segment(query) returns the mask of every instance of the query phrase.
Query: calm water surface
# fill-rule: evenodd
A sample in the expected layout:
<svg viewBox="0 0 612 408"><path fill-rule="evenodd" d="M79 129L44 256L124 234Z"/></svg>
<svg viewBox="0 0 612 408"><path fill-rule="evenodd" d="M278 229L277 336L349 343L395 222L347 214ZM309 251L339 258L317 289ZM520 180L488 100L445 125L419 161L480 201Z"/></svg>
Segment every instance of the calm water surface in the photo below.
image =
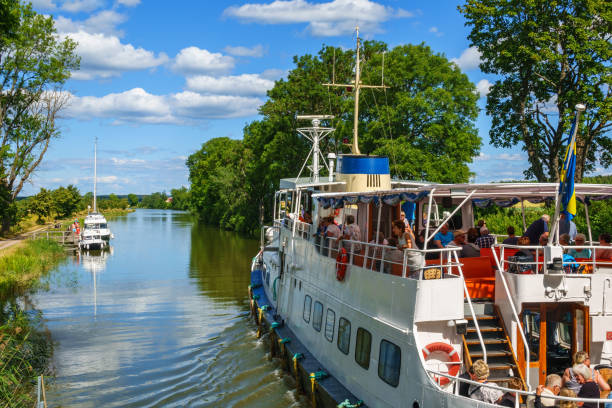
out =
<svg viewBox="0 0 612 408"><path fill-rule="evenodd" d="M248 317L249 309L247 295L250 261L257 251L258 242L235 234L197 225L186 214L157 210L139 210L126 216L110 220L109 224L115 236L111 253L82 255L61 266L50 278L50 289L37 295L33 302L42 312L55 344L54 363L56 378L46 395L52 407L297 407L305 405L293 390L290 377L284 375L277 361L269 359L268 344L256 338L254 325Z"/></svg>

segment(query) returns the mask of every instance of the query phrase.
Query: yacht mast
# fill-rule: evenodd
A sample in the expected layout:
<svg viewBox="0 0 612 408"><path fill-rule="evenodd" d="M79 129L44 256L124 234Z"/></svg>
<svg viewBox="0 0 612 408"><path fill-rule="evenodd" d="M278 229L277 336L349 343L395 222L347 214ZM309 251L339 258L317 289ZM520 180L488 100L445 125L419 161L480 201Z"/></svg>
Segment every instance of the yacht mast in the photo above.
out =
<svg viewBox="0 0 612 408"><path fill-rule="evenodd" d="M95 137L94 154L94 179L93 204L93 208L95 214L97 211L97 136Z"/></svg>
<svg viewBox="0 0 612 408"><path fill-rule="evenodd" d="M384 89L390 87L382 85L367 85L361 84L360 75L360 47L359 28L357 25L356 30L356 58L355 77L354 84L335 84L335 71L333 77L333 82L324 84L326 86L347 87L355 89L354 125L353 134L353 142L351 146L352 154L361 155L358 144L358 129L359 107L360 88L365 88Z"/></svg>

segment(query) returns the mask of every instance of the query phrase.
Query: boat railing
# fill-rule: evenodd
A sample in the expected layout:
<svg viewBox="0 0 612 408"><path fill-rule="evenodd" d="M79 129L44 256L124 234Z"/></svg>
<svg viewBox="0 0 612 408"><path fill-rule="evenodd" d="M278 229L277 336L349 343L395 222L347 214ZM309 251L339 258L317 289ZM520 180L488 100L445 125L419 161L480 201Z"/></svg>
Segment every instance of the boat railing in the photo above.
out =
<svg viewBox="0 0 612 408"><path fill-rule="evenodd" d="M503 254L504 244L494 246L492 252L503 286L507 299L512 311L513 320L519 329L520 336L523 343L525 354L525 381L528 388L531 389L530 380L530 348L523 329L521 323L513 298L511 294L504 274L502 266L495 250L496 246L501 246L501 259L504 260ZM514 356L518 359L517 355Z"/></svg>
<svg viewBox="0 0 612 408"><path fill-rule="evenodd" d="M434 376L448 378L453 383L466 383L472 385L488 388L490 388L501 391L505 393L511 393L515 395L515 407L520 407L520 400L519 395L526 397L536 397L536 391L526 391L508 388L506 387L500 386L494 383L484 383L452 375L438 371L425 368L426 372ZM588 403L598 403L602 404L609 403L610 399L598 398L585 398L569 397L558 395L551 395L547 394L541 396L542 398L551 399L558 401L568 401ZM456 387L457 391L460 387Z"/></svg>
<svg viewBox="0 0 612 408"><path fill-rule="evenodd" d="M499 263L498 267L503 271L527 274L534 274L543 273L544 259L543 260L544 251L543 247L538 245L524 245L524 246L504 244L495 244L493 252L497 258L495 248L499 248ZM594 245L584 245L578 246L573 245L569 246L560 246L566 254L570 249L579 250L589 249L591 255L587 258L578 258L573 261L565 260L562 261L563 270L567 273L588 273L593 271L599 267L612 267L612 259L597 258L598 250L602 251L602 246ZM519 255L521 250L528 250L531 254L534 260L526 260L510 259L512 256Z"/></svg>

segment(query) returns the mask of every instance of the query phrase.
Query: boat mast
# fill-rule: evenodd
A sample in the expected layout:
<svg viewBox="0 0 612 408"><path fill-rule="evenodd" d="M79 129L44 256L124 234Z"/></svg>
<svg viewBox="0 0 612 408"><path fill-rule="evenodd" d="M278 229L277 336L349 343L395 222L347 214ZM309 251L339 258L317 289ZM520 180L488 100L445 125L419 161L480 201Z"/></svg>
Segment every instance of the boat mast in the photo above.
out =
<svg viewBox="0 0 612 408"><path fill-rule="evenodd" d="M335 71L333 75L333 82L324 84L326 86L331 86L347 88L355 88L355 93L354 122L353 137L353 142L351 146L351 150L352 154L361 155L358 144L358 130L359 108L359 103L360 89L363 88L384 89L390 87L383 85L367 85L361 84L360 75L361 75L360 68L360 46L361 44L359 36L359 28L357 25L356 30L356 56L355 77L354 84L335 84ZM384 69L384 62L383 64L383 71Z"/></svg>
<svg viewBox="0 0 612 408"><path fill-rule="evenodd" d="M94 213L98 212L97 211L97 158L97 136L95 137L94 152L94 180L93 205Z"/></svg>

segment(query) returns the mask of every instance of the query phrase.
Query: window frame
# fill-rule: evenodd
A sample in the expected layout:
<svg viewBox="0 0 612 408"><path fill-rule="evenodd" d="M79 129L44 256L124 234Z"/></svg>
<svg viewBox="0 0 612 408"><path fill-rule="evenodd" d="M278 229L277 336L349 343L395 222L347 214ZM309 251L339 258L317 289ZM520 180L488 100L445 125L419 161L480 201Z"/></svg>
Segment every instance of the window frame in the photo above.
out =
<svg viewBox="0 0 612 408"><path fill-rule="evenodd" d="M358 327L357 332L356 338L355 355L354 353L355 362L361 367L366 370L369 370L371 357L372 341L372 334L367 330L361 327ZM363 333L366 333L369 338L369 349L367 355L367 360L362 364L358 358L358 353L361 349L360 345L363 340Z"/></svg>
<svg viewBox="0 0 612 408"><path fill-rule="evenodd" d="M348 355L350 351L350 347L351 333L352 327L351 322L347 319L343 317L340 317L338 321L337 340L337 346L338 348L343 354ZM344 329L342 332L344 334L346 331L346 324L342 325L342 321L347 322L348 326L348 340L346 346L346 352L341 346L341 338L345 338L341 335L341 329L340 331L341 324Z"/></svg>
<svg viewBox="0 0 612 408"><path fill-rule="evenodd" d="M305 295L304 301L303 314L303 319L305 322L309 324L311 319L312 305L312 297L309 295ZM306 301L309 300L308 313L308 319L306 319Z"/></svg>
<svg viewBox="0 0 612 408"><path fill-rule="evenodd" d="M321 332L321 330L323 322L323 312L324 308L322 303L318 301L314 302L313 312L312 325L314 329L318 332ZM318 318L317 317L317 303L320 307L320 313ZM318 319L318 327L315 324Z"/></svg>
<svg viewBox="0 0 612 408"><path fill-rule="evenodd" d="M378 375L380 379L389 385L393 387L398 387L400 379L401 371L401 348L394 343L383 338L380 342L379 348L378 371ZM387 359L382 359L383 347L384 343L388 344L391 348L395 348L399 354L399 363L397 367L397 373L392 373L397 375L393 377L396 381L389 381L392 379L384 377L381 373L381 371L385 372L384 368L387 368ZM387 350L386 346L384 350Z"/></svg>
<svg viewBox="0 0 612 408"><path fill-rule="evenodd" d="M335 312L331 308L327 308L325 323L325 327L324 334L325 338L330 342L333 342L333 340L335 332L335 326L336 316ZM328 337L328 327L330 327L329 323L330 311L333 316L333 320L331 323L331 337L332 338Z"/></svg>

